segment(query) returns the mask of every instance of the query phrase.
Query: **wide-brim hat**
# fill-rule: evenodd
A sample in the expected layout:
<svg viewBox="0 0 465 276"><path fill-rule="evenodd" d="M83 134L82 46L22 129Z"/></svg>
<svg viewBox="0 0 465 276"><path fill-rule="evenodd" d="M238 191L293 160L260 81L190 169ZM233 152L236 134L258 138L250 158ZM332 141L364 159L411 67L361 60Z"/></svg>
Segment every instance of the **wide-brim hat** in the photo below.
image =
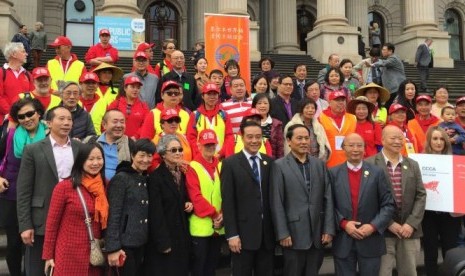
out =
<svg viewBox="0 0 465 276"><path fill-rule="evenodd" d="M379 92L379 98L382 103L383 103L387 102L390 98L390 94L388 90L385 88L375 83L371 82L371 83L364 85L357 89L354 94L354 97L363 96L365 96L366 91L371 88L376 88Z"/></svg>
<svg viewBox="0 0 465 276"><path fill-rule="evenodd" d="M117 82L122 78L123 74L123 73L122 69L118 67L108 63L102 62L102 63L91 71L97 74L98 74L98 71L106 69L111 69L113 73L112 76L112 81L113 83Z"/></svg>
<svg viewBox="0 0 465 276"><path fill-rule="evenodd" d="M368 110L368 116L370 116L372 114L375 107L375 106L373 103L369 102L368 98L364 96L358 96L357 98L353 99L348 103L347 108L347 112L355 115L355 110L358 104L364 104L367 106Z"/></svg>

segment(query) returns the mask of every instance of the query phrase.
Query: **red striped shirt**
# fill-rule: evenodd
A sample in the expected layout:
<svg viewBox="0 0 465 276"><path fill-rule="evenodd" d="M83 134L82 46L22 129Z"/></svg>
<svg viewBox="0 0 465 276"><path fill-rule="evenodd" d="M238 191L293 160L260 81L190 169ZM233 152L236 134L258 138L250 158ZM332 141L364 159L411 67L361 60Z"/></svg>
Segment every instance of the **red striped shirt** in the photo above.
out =
<svg viewBox="0 0 465 276"><path fill-rule="evenodd" d="M401 163L400 161L394 169L393 166L391 162L387 160L387 166L391 181L393 189L394 194L394 198L398 207L402 207L402 186L401 182L402 178L402 169Z"/></svg>
<svg viewBox="0 0 465 276"><path fill-rule="evenodd" d="M231 99L227 101L222 103L221 104L221 108L219 108L223 110L228 114L228 118L229 118L231 122L232 128L234 134L238 134L239 133L239 129L242 119L247 112L252 107L252 103L250 100L246 100L241 102L236 102Z"/></svg>

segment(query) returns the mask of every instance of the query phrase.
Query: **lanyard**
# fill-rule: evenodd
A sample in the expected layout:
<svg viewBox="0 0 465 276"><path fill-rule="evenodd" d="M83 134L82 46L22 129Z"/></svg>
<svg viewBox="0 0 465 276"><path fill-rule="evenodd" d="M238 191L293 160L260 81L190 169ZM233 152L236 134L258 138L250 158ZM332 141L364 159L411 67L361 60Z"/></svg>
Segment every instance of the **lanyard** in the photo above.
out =
<svg viewBox="0 0 465 276"><path fill-rule="evenodd" d="M72 58L68 59L64 71L65 76L67 72L68 71L70 63ZM59 61L62 68L63 68L63 65L62 60L60 57Z"/></svg>

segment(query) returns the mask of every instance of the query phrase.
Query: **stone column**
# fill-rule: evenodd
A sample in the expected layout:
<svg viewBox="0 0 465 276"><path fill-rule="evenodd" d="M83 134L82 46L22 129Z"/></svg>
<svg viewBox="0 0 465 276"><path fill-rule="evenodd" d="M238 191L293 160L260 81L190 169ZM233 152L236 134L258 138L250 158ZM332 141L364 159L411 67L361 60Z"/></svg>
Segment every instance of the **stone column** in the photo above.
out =
<svg viewBox="0 0 465 276"><path fill-rule="evenodd" d="M368 25L368 5L367 1L347 0L346 14L350 25L356 27L360 27L362 36L366 47L369 47Z"/></svg>
<svg viewBox="0 0 465 276"><path fill-rule="evenodd" d="M348 20L345 16L346 12L346 0L317 0L317 17L314 28L310 33L308 33L306 38L307 44L308 54L313 56L317 60L323 63L327 63L329 55L336 53L345 58L350 58L354 63L358 62L361 58L358 54L358 42L357 44L358 34L357 27L353 27L349 25Z"/></svg>
<svg viewBox="0 0 465 276"><path fill-rule="evenodd" d="M276 22L275 27L275 52L282 54L305 54L305 52L299 50L299 45L297 42L297 19L296 4L296 0L275 0L275 15L274 17Z"/></svg>
<svg viewBox="0 0 465 276"><path fill-rule="evenodd" d="M102 7L100 12L99 15L103 15L122 16L138 18L142 18L142 15L140 10L137 4L137 0L104 0L105 2Z"/></svg>
<svg viewBox="0 0 465 276"><path fill-rule="evenodd" d="M203 0L199 1L197 0L193 0L194 4L192 5L194 8L194 21L195 23L193 29L194 27L194 43L199 42L203 42L205 41L204 34L204 14L207 13L216 13L218 9L217 5L217 1L211 0Z"/></svg>
<svg viewBox="0 0 465 276"><path fill-rule="evenodd" d="M396 46L396 53L405 61L413 64L415 61L415 55L418 45L424 42L426 38L433 38L433 43L430 48L434 50L434 67L442 67L453 68L454 66L453 60L449 57L449 41L450 37L447 32L439 31L435 18L435 0L405 0L405 15L404 13L405 21L404 32L393 41Z"/></svg>
<svg viewBox="0 0 465 276"><path fill-rule="evenodd" d="M259 3L259 12L260 24L261 30L259 35L260 41L259 49L263 52L268 52L270 49L270 35L271 29L270 14L271 16L270 9L270 4L269 0L260 0Z"/></svg>
<svg viewBox="0 0 465 276"><path fill-rule="evenodd" d="M0 32L3 34L0 37L0 47L2 48L8 42L10 42L13 35L17 33L19 24L21 24L21 21L14 8L13 7L13 2L8 0L0 0Z"/></svg>

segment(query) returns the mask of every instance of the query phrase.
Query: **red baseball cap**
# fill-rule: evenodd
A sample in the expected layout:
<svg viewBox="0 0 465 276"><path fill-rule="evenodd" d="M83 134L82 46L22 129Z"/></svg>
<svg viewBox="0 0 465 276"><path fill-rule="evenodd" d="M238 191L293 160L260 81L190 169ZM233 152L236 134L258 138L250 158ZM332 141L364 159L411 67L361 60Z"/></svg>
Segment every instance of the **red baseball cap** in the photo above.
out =
<svg viewBox="0 0 465 276"><path fill-rule="evenodd" d="M179 114L176 109L168 108L169 109L164 109L161 114L161 119L165 121L176 117L180 118Z"/></svg>
<svg viewBox="0 0 465 276"><path fill-rule="evenodd" d="M139 83L137 84L143 85L143 84L139 78L140 77L134 76L128 76L124 81L124 86L131 84L132 84Z"/></svg>
<svg viewBox="0 0 465 276"><path fill-rule="evenodd" d="M144 51L137 51L134 55L134 59L141 58L148 59L148 57Z"/></svg>
<svg viewBox="0 0 465 276"><path fill-rule="evenodd" d="M50 75L49 70L45 67L37 67L33 69L32 74L34 79L38 79L36 78L47 76L45 77L50 77Z"/></svg>
<svg viewBox="0 0 465 276"><path fill-rule="evenodd" d="M110 36L110 31L107 29L101 29L99 32L99 36L100 36L105 34Z"/></svg>
<svg viewBox="0 0 465 276"><path fill-rule="evenodd" d="M400 104L392 104L389 109L389 115L398 111L398 110L402 110L407 111L407 108Z"/></svg>
<svg viewBox="0 0 465 276"><path fill-rule="evenodd" d="M92 72L87 72L82 75L81 76L79 80L80 83L91 81L96 82L100 82L98 77L97 74L96 74Z"/></svg>
<svg viewBox="0 0 465 276"><path fill-rule="evenodd" d="M162 86L161 90L162 94L167 88L172 87L180 88L181 87L179 83L175 82L176 81L168 80L170 81L165 81Z"/></svg>
<svg viewBox="0 0 465 276"><path fill-rule="evenodd" d="M346 98L346 94L340 91L338 91L330 93L328 98L330 102L331 101L334 100L338 98L342 98L340 97Z"/></svg>
<svg viewBox="0 0 465 276"><path fill-rule="evenodd" d="M58 36L54 41L54 42L49 45L53 47L66 46L72 46L72 43L70 39L64 36Z"/></svg>
<svg viewBox="0 0 465 276"><path fill-rule="evenodd" d="M209 83L204 84L204 86L202 88L202 92L203 94L213 91L218 93L219 95L220 91L220 90L218 86L214 83L209 82Z"/></svg>
<svg viewBox="0 0 465 276"><path fill-rule="evenodd" d="M432 100L430 96L426 95L419 95L416 99L416 103L421 102L419 101L424 100L430 103L432 103Z"/></svg>
<svg viewBox="0 0 465 276"><path fill-rule="evenodd" d="M201 145L212 144L218 144L218 141L216 133L213 130L209 129L205 129L200 132L198 137L198 141Z"/></svg>
<svg viewBox="0 0 465 276"><path fill-rule="evenodd" d="M137 52L140 51L144 51L148 49L153 48L155 45L155 43L150 43L150 44L146 42L143 42L139 44L136 50Z"/></svg>
<svg viewBox="0 0 465 276"><path fill-rule="evenodd" d="M461 97L456 100L456 105L461 104L459 103L465 102L465 96Z"/></svg>

